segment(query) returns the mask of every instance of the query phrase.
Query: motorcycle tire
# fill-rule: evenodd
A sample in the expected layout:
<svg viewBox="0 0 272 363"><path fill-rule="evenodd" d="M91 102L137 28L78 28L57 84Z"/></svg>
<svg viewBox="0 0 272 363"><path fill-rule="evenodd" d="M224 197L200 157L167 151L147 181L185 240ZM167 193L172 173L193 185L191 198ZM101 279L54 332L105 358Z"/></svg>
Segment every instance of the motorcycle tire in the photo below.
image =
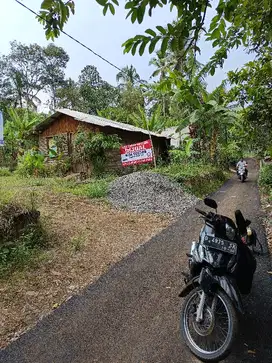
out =
<svg viewBox="0 0 272 363"><path fill-rule="evenodd" d="M245 181L245 176L243 174L241 177L241 182L244 183Z"/></svg>
<svg viewBox="0 0 272 363"><path fill-rule="evenodd" d="M197 287L188 294L184 300L182 307L180 319L180 326L181 334L187 346L194 355L203 362L219 362L224 359L230 354L232 345L235 339L238 329L238 320L236 311L229 297L223 290L219 289L215 292L219 298L223 302L228 313L229 323L230 327L230 331L225 342L220 348L213 352L204 352L201 348L197 347L195 341L194 343L189 335L188 337L188 330L185 323L186 319L187 310L189 309L189 305L195 295L203 291L200 287Z"/></svg>

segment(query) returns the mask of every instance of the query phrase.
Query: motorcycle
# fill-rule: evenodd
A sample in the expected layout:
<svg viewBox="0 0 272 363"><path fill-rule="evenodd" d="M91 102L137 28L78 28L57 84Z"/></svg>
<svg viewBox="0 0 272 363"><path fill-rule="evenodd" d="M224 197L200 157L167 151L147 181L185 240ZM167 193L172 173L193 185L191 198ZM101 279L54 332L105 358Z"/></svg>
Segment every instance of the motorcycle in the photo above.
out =
<svg viewBox="0 0 272 363"><path fill-rule="evenodd" d="M257 236L255 231L249 227L251 221L245 220L240 210L235 211L236 224L229 218L217 213L217 203L213 199L205 198L204 203L211 208L215 209L215 213L211 211L207 213L197 208L196 210L204 220L204 225L201 230L198 242L192 242L190 254L186 254L189 258L189 274L184 274L186 286L179 296L185 298L182 306L180 324L181 332L186 344L194 355L204 362L218 362L228 356L238 328L238 312L244 314L241 294L249 294L251 289L253 277L256 267L256 260L248 246L256 244Z"/></svg>
<svg viewBox="0 0 272 363"><path fill-rule="evenodd" d="M246 171L246 167L245 166L241 166L238 168L237 175L238 173L238 177L241 182L245 182L245 181L247 177Z"/></svg>

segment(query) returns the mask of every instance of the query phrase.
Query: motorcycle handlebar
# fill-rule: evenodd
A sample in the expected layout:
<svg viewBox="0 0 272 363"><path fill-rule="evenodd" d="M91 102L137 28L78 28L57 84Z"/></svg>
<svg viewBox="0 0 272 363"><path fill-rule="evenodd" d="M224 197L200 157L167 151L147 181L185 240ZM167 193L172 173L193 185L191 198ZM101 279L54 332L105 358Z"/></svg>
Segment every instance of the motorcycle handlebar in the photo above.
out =
<svg viewBox="0 0 272 363"><path fill-rule="evenodd" d="M195 208L196 211L201 214L205 217L207 216L207 213L206 212L201 210L197 208Z"/></svg>

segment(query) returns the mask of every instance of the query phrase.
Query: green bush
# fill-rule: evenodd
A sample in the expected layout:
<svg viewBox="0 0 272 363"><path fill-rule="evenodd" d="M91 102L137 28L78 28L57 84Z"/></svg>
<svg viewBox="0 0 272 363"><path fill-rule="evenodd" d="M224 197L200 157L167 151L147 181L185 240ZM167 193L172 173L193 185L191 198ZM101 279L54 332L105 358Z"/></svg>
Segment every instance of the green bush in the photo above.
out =
<svg viewBox="0 0 272 363"><path fill-rule="evenodd" d="M3 167L1 168L0 169L0 176L11 176L12 174L8 168Z"/></svg>
<svg viewBox="0 0 272 363"><path fill-rule="evenodd" d="M32 150L28 150L30 151L25 152L23 156L19 158L18 168L17 170L20 176L45 176L45 165L44 161L45 159L44 155L37 151Z"/></svg>
<svg viewBox="0 0 272 363"><path fill-rule="evenodd" d="M265 165L261 168L260 173L259 180L259 184L264 187L268 187L272 188L272 165Z"/></svg>
<svg viewBox="0 0 272 363"><path fill-rule="evenodd" d="M228 145L222 146L224 145L220 145L219 148L217 158L217 163L220 165L227 165L225 166L232 165L236 165L236 164L243 155L243 154L239 146L234 142L229 142Z"/></svg>
<svg viewBox="0 0 272 363"><path fill-rule="evenodd" d="M56 176L59 177L63 177L67 175L67 174L71 169L71 158L67 157L65 158L57 158L51 163L45 163L44 168L44 175L48 177L52 177Z"/></svg>
<svg viewBox="0 0 272 363"><path fill-rule="evenodd" d="M84 130L79 130L74 138L73 150L74 148L74 161L81 163L91 163L93 167L93 173L97 176L102 175L105 171L105 167L107 159L106 151L119 148L121 144L120 139L117 135L106 135L102 133L97 133L87 132Z"/></svg>
<svg viewBox="0 0 272 363"><path fill-rule="evenodd" d="M167 176L177 182L181 184L184 189L188 191L201 198L212 193L212 192L216 191L229 176L227 172L218 167L208 163L204 163L200 161L194 161L196 162L178 163L173 163L166 167L157 168L155 171Z"/></svg>

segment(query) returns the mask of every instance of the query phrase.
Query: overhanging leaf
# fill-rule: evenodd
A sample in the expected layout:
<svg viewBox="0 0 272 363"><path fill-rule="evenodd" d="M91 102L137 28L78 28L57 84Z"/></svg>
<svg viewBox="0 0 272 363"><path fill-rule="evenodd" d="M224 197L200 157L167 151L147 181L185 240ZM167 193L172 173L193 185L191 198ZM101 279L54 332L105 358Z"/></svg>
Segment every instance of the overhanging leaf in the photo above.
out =
<svg viewBox="0 0 272 363"><path fill-rule="evenodd" d="M165 35L167 33L166 29L161 26L156 26L156 27L161 34Z"/></svg>
<svg viewBox="0 0 272 363"><path fill-rule="evenodd" d="M161 47L161 52L163 56L164 56L164 55L166 52L168 46L169 38L170 37L165 37L162 42Z"/></svg>
<svg viewBox="0 0 272 363"><path fill-rule="evenodd" d="M149 29L145 30L146 33L154 37L156 36L156 32L155 31L151 29Z"/></svg>

